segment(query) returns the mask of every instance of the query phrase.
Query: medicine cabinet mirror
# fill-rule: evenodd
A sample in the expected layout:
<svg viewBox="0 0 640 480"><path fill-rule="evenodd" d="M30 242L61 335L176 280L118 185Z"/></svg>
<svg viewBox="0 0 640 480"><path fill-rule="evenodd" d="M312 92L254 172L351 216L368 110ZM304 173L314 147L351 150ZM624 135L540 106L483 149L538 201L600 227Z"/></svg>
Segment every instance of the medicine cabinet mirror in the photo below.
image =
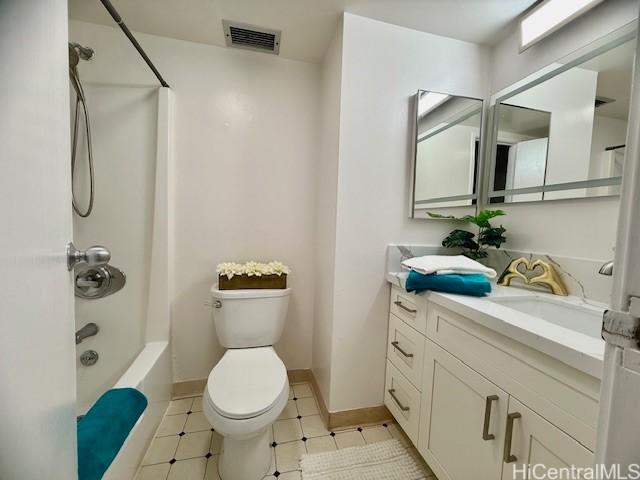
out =
<svg viewBox="0 0 640 480"><path fill-rule="evenodd" d="M605 38L557 62L491 98L492 122L488 203L508 203L618 195L621 182L635 49L635 31L628 27Z"/></svg>
<svg viewBox="0 0 640 480"><path fill-rule="evenodd" d="M477 202L477 183L483 104L482 99L451 95L434 91L419 90L415 98L415 140L411 210L413 218L428 218L427 210L435 208L469 206L474 209Z"/></svg>

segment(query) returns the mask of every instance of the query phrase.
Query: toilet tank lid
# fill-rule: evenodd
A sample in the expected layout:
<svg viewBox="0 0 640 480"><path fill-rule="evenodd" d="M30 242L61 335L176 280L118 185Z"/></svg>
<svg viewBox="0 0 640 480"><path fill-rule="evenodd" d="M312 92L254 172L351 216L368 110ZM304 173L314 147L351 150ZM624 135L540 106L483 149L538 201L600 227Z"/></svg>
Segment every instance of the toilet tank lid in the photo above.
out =
<svg viewBox="0 0 640 480"><path fill-rule="evenodd" d="M217 282L212 286L211 291L212 297L216 299L232 299L255 298L264 298L290 296L291 288L281 289L251 289L229 290L220 290Z"/></svg>

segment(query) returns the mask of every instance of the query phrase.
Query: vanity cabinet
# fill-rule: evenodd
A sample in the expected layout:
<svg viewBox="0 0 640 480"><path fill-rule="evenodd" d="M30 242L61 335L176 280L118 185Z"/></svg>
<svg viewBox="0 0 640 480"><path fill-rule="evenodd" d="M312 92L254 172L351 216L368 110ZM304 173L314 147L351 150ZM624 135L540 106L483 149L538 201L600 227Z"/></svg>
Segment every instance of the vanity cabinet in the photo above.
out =
<svg viewBox="0 0 640 480"><path fill-rule="evenodd" d="M440 480L506 480L523 477L523 464L532 465L541 464L547 467L588 466L593 463L599 395L599 380L482 325L472 319L449 310L429 299L429 295L411 295L394 286L391 293L385 398L386 405Z"/></svg>

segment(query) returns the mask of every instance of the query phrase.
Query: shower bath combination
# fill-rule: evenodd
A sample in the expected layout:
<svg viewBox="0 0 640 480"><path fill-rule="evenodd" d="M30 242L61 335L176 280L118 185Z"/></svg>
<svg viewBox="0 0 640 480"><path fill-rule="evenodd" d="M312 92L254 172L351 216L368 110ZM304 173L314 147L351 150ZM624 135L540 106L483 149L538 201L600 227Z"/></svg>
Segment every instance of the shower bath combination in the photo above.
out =
<svg viewBox="0 0 640 480"><path fill-rule="evenodd" d="M70 80L76 95L72 144L71 153L72 199L72 203L75 213L81 217L85 218L89 216L93 209L95 190L93 156L90 121L86 101L86 97L81 82L77 66L80 60L91 60L94 55L94 50L88 47L84 47L77 43L69 43L69 72ZM75 177L80 117L80 108L84 119L85 135L86 139L90 189L88 205L83 211L76 200Z"/></svg>

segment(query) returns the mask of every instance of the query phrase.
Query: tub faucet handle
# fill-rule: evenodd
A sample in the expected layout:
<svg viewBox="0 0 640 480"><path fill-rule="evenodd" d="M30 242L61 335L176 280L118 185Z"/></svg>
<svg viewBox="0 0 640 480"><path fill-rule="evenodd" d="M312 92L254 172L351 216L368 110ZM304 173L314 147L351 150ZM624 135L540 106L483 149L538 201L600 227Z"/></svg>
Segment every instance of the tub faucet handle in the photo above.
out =
<svg viewBox="0 0 640 480"><path fill-rule="evenodd" d="M94 246L90 247L84 251L78 250L71 241L67 246L67 266L69 271L73 270L74 267L79 264L84 263L91 267L107 265L111 258L111 254L109 250L102 246Z"/></svg>

